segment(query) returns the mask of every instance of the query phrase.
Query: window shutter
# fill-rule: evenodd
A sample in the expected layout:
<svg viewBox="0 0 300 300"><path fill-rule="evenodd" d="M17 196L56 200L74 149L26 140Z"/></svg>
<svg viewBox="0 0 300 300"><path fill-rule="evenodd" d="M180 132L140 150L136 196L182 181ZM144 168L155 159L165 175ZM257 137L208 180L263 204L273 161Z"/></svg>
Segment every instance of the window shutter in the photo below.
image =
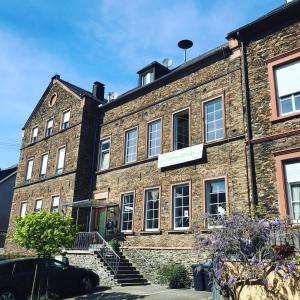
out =
<svg viewBox="0 0 300 300"><path fill-rule="evenodd" d="M299 82L300 74L300 60L299 60L286 65L284 65L279 67L275 69L275 75L277 84L277 88L278 96L281 97L287 95L293 94L300 91L300 80Z"/></svg>

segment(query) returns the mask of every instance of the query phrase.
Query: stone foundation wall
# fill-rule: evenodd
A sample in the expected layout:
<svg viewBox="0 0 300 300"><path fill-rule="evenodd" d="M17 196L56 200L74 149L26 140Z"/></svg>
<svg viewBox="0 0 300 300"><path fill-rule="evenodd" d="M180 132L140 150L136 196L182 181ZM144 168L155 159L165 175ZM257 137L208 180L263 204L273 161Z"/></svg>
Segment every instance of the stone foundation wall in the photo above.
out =
<svg viewBox="0 0 300 300"><path fill-rule="evenodd" d="M112 286L116 285L114 278L110 273L110 272L104 264L94 255L88 252L83 252L73 251L71 252L67 252L66 255L68 257L70 265L74 265L79 267L92 269L93 271L99 275L100 279L100 286Z"/></svg>
<svg viewBox="0 0 300 300"><path fill-rule="evenodd" d="M185 266L188 271L191 278L192 278L192 264L200 262L198 257L197 257L194 249L189 250L165 249L139 249L135 250L131 248L122 248L122 252L147 280L152 283L158 283L157 273L159 268L167 264L175 263L179 263Z"/></svg>

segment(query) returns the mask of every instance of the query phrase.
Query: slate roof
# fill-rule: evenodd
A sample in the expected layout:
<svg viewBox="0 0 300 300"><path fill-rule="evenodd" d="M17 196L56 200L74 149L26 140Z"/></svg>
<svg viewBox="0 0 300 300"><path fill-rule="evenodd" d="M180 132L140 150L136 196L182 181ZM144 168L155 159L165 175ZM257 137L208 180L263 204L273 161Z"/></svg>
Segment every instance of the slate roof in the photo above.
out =
<svg viewBox="0 0 300 300"><path fill-rule="evenodd" d="M246 32L250 34L256 33L256 30L260 30L268 26L273 26L279 21L289 20L300 15L300 0L293 0L284 4L269 12L255 20L235 30L228 33L227 38L235 37L236 38L238 33L244 33Z"/></svg>
<svg viewBox="0 0 300 300"><path fill-rule="evenodd" d="M53 76L51 81L45 91L37 104L27 120L22 129L24 129L27 125L33 116L39 108L47 95L52 85L53 81L53 79L57 79L59 81L73 92L78 96L81 98L85 97L89 97L89 98L94 100L100 104L103 103L103 102L98 99L95 97L94 97L92 93L75 85L70 83L66 81L61 79L59 75L54 75L56 76Z"/></svg>
<svg viewBox="0 0 300 300"><path fill-rule="evenodd" d="M16 172L17 168L17 165L15 165L8 168L4 169L2 169L0 171L0 182L7 177L11 175L15 172Z"/></svg>

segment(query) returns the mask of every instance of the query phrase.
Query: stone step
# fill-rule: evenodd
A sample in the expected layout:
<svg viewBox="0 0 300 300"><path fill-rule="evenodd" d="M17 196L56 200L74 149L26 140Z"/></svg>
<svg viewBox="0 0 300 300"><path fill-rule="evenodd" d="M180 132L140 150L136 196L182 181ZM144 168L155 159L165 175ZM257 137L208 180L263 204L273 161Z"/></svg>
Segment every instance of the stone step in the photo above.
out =
<svg viewBox="0 0 300 300"><path fill-rule="evenodd" d="M150 285L150 283L149 282L145 282L143 283L122 283L119 285L123 287L128 286L141 286Z"/></svg>
<svg viewBox="0 0 300 300"><path fill-rule="evenodd" d="M117 279L143 279L143 276L139 274L122 274L116 273L118 274L114 277Z"/></svg>
<svg viewBox="0 0 300 300"><path fill-rule="evenodd" d="M117 279L117 282L121 284L129 284L136 283L134 284L138 283L142 284L148 281L146 279L136 278L119 278L121 279Z"/></svg>

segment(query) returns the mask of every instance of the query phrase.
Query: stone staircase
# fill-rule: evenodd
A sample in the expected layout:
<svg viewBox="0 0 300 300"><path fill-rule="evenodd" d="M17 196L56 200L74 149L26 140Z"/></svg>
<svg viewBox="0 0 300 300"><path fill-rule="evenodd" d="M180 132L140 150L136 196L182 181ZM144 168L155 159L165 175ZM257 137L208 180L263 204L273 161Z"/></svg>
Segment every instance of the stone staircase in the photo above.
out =
<svg viewBox="0 0 300 300"><path fill-rule="evenodd" d="M150 284L139 272L125 256L120 251L116 252L119 256L120 257L120 261L118 270L116 274L112 271L99 254L95 251L95 255L97 255L97 257L107 268L111 274L113 277L114 275L114 281L115 281L117 285L124 286L150 285L148 284Z"/></svg>

